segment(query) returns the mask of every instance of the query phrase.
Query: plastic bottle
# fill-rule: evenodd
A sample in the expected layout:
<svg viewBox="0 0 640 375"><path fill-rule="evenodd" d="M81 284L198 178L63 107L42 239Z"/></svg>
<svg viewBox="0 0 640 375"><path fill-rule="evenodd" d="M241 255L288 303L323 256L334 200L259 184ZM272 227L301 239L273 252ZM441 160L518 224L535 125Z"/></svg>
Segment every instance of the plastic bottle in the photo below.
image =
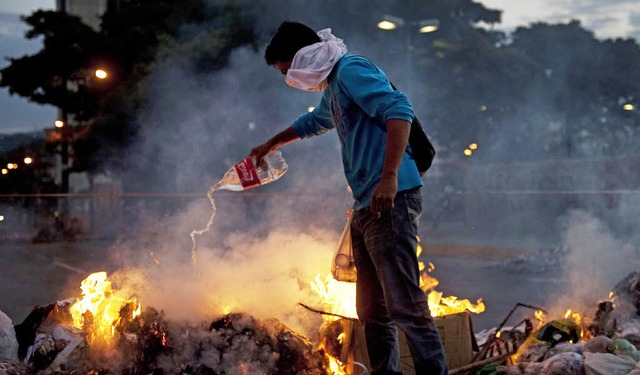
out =
<svg viewBox="0 0 640 375"><path fill-rule="evenodd" d="M191 257L194 264L197 262L197 244L196 237L208 232L213 222L217 209L214 201L213 194L219 190L241 191L276 181L289 169L280 151L273 151L264 157L266 168L260 167L256 167L253 158L248 157L231 167L218 182L209 189L207 195L212 207L212 213L205 227L201 229L193 230L190 235L193 243Z"/></svg>
<svg viewBox="0 0 640 375"><path fill-rule="evenodd" d="M275 181L285 174L288 169L288 167L280 151L274 151L265 156L264 160L266 163L266 169L261 166L256 166L255 160L249 156L229 169L218 183L214 186L214 190L220 190L241 191L269 183Z"/></svg>

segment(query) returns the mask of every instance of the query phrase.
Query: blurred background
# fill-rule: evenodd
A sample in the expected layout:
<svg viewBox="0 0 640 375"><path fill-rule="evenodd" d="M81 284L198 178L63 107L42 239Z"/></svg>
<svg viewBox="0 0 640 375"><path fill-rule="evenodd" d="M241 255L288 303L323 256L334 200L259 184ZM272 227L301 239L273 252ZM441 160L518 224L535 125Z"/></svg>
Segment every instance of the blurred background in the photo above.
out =
<svg viewBox="0 0 640 375"><path fill-rule="evenodd" d="M505 1L387 1L281 0L257 1L45 0L3 2L0 12L2 46L0 142L0 237L3 241L34 242L116 238L151 229L195 204L208 209L206 192L238 159L320 101L318 95L289 89L278 72L264 63L263 51L276 27L284 20L300 21L318 30L329 27L353 52L371 57L409 98L438 152L434 165L425 177L424 241L435 243L468 243L520 247L556 246L562 239L571 212L580 211L602 223L616 238L633 245L638 245L639 185L640 69L639 14L630 0L596 6L587 1L562 4L513 5ZM221 236L246 227L264 233L277 226L303 231L315 226L339 232L351 200L342 174L337 137L330 135L300 142L282 149L291 170L280 182L241 194L219 194L217 223L212 231ZM193 222L207 222L204 214Z"/></svg>
<svg viewBox="0 0 640 375"><path fill-rule="evenodd" d="M487 312L476 318L476 329L494 326L516 302L567 308L562 298L585 299L587 308L638 265L640 201L640 45L640 14L636 0L594 1L418 0L236 0L18 0L0 2L0 203L1 307L18 321L35 305L78 294L77 285L90 271L121 271L132 265L143 265L149 284L146 303L178 316L211 310L243 296L252 314L266 307L264 296L281 300L263 315L297 315L304 288L317 272L327 272L352 199L343 176L338 138L333 133L289 145L281 149L290 169L278 182L240 193L217 192L209 202L206 191L253 148L318 104L320 95L288 88L279 72L264 63L263 51L277 26L284 20L300 21L317 30L327 28L344 40L350 51L373 59L408 97L438 152L434 164L424 178L424 207L420 230L422 261L434 263L440 291L486 302ZM214 224L194 243L188 234L210 221ZM196 249L201 258L197 273L189 260Z"/></svg>

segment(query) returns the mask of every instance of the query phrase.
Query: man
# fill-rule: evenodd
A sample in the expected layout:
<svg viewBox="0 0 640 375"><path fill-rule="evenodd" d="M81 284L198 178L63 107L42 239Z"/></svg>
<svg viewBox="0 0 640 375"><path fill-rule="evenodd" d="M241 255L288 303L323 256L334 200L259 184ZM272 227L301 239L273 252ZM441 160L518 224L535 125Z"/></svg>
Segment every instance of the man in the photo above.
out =
<svg viewBox="0 0 640 375"><path fill-rule="evenodd" d="M356 302L359 319L363 324L373 375L401 374L396 326L405 333L417 375L436 375L448 373L443 347L434 321L429 312L425 294L419 287L419 272L416 252L418 223L422 208L421 187L423 182L407 147L413 110L406 96L392 88L384 73L368 59L348 53L346 46L327 29L316 32L304 25L292 22L283 22L266 48L265 61L284 74L288 85L307 91L324 91L320 104L311 112L300 117L289 127L251 151L250 155L260 162L270 152L284 145L300 139L322 134L335 127L340 139L344 171L355 200L351 228L352 244L357 271Z"/></svg>

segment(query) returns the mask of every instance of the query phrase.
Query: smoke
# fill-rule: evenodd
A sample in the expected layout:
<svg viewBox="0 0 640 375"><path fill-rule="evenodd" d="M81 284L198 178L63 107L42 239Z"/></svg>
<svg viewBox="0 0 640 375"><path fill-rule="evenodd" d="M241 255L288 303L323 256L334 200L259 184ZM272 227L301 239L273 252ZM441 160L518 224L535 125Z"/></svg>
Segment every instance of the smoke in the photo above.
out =
<svg viewBox="0 0 640 375"><path fill-rule="evenodd" d="M605 223L588 212L577 210L569 212L564 218L565 228L562 238L563 243L567 251L563 272L568 282L566 290L560 297L549 302L553 316L562 316L569 309L585 314L593 315L599 301L607 300L609 292L630 273L636 271L640 265L638 255L639 249L630 243L617 239L615 235Z"/></svg>
<svg viewBox="0 0 640 375"><path fill-rule="evenodd" d="M198 73L184 56L171 55L156 66L147 87L148 101L139 142L132 150L140 162L138 170L155 172L123 177L130 191L171 191L202 194L201 198L141 203L130 223L135 231L115 249L122 264L138 267L144 286L140 289L147 304L163 309L171 316L182 319L212 318L227 308L264 317L277 315L293 326L304 326L307 313L300 313L297 303L310 297L306 285L318 273L327 273L330 255L351 201L342 172L338 141L333 133L285 146L282 150L290 171L274 184L241 193L216 193L217 215L209 232L198 238L198 263L190 264L190 232L204 227L212 211L205 192L237 161L319 101L319 94L302 93L286 86L281 74L264 63L261 53L245 47L233 51L227 68L208 74ZM440 176L437 163L425 178L425 220L438 211L435 200L444 186L451 185L457 190L479 194L461 194L455 210L442 216L441 238L452 243L462 240L484 245L527 240L535 245L562 244L571 252L565 263L571 300L585 307L606 295L606 291L625 275L627 263L623 255L637 243L635 221L639 205L634 195L619 196L616 203L604 195L578 195L575 191L621 189L634 185L634 170L618 170L605 161L554 160L531 163L513 161L543 158L552 147L564 147L559 140L562 116L543 104L547 94L532 86L518 89L528 91L526 116L497 116L504 124L493 124L490 118L480 136L477 156L486 160L509 160L509 164L471 164L452 158L461 170L448 169ZM281 20L289 19L303 22L318 29L330 26L336 36L343 38L351 51L369 56L380 65L399 87L408 87L414 72L407 71L403 43L371 43L380 39L362 31L374 29L372 20L352 20L359 26L367 23L371 28L350 27L305 4L305 11L267 6L258 26L265 35L273 31ZM427 131L452 124L432 124L427 95L415 96L414 102ZM449 86L432 73L426 81L415 80L413 92L431 94ZM595 155L602 144L582 141L575 153L581 157ZM384 49L391 45L400 50L401 59ZM459 104L453 101L447 113L456 114ZM490 116L495 107L490 102L482 115ZM441 147L438 155L461 153ZM466 137L467 128L459 127L457 136ZM464 226L447 233L450 223ZM496 102L508 102L506 93ZM621 166L636 164L622 161ZM547 194L529 194L540 190ZM487 90L479 85L474 89Z"/></svg>
<svg viewBox="0 0 640 375"><path fill-rule="evenodd" d="M287 87L281 74L265 64L261 54L249 48L240 48L231 53L228 67L212 73L197 72L183 56L171 55L156 66L146 86L149 100L143 117L142 132L138 142L131 150L139 162L136 174L124 178L132 190L202 194L198 198L143 200L132 212L129 232L111 249L119 269L113 276L119 286L138 296L142 304L161 310L172 320L211 321L228 312L243 312L261 319L276 318L295 331L314 337L322 317L299 306L299 302L318 307L320 302L309 286L316 276L329 274L332 253L349 204L339 154L338 139L333 135L300 141L281 149L290 170L277 182L245 192L219 192L214 194L217 210L209 231L195 237L197 262L191 263L191 231L203 229L212 214L212 207L205 194L235 163L246 157L251 149L290 125L291 121L318 103L319 95L299 93Z"/></svg>
<svg viewBox="0 0 640 375"><path fill-rule="evenodd" d="M158 213L167 212L161 201L159 208L137 216L136 232L119 243L115 250L122 266L116 275L127 288L134 290L143 304L162 310L172 319L196 321L216 319L226 312L244 312L261 319L276 318L293 330L313 338L321 322L320 316L299 306L300 301L312 306L319 306L318 297L311 291L310 284L318 274L325 275L329 272L332 253L349 203L337 153L337 140L330 136L314 139L312 147L306 140L281 149L290 169L278 182L245 192L218 192L213 195L217 209L209 231L195 237L197 262L191 263L191 231L203 229L213 213L205 194L228 168L246 156L251 148L265 141L316 102L313 95L291 95L279 73L265 65L260 55L249 49L239 49L232 54L229 67L206 77L191 72L187 65L172 60L156 69L147 121L152 125L137 152L148 153L152 162L170 165L175 159L183 161L175 172L152 176L154 186L181 191L199 191L203 196L176 207L166 217L158 218ZM333 149L329 154L322 149Z"/></svg>
<svg viewBox="0 0 640 375"><path fill-rule="evenodd" d="M113 278L118 287L138 297L142 304L164 311L168 318L177 320L210 321L230 312L245 312L259 319L276 318L295 331L305 333L310 337L316 332L321 322L320 317L297 305L301 303L319 307L320 301L311 289L310 283L319 274L324 276L328 273L334 246L337 240L336 233L314 228L304 233L291 231L286 228L271 230L262 236L251 230L232 231L221 237L216 237L210 232L198 236L197 259L195 264L190 261L189 231L195 227L202 226L206 217L203 211L204 201L190 206L186 211L164 221L155 229L162 228L161 232L147 229L139 232L139 236L119 243L113 250L117 254L120 266Z"/></svg>
<svg viewBox="0 0 640 375"><path fill-rule="evenodd" d="M342 170L337 136L333 133L285 146L281 151L289 167L288 172L276 182L244 192L218 192L214 194L216 210L210 230L195 237L197 262L191 263L191 231L204 229L213 209L205 194L234 164L246 157L251 149L290 125L293 120L319 102L320 94L305 93L289 88L280 72L266 65L261 52L248 48L238 48L232 52L226 68L212 72L199 71L185 56L167 51L164 59L156 65L145 87L148 100L142 119L140 138L130 151L138 160L136 171L123 178L128 190L189 193L184 199L143 199L131 212L128 231L111 250L119 268L113 276L119 285L138 296L143 305L163 310L170 319L197 321L215 319L228 312L243 312L261 319L276 318L295 331L314 336L321 322L321 317L298 306L299 302L318 307L320 302L309 286L316 276L329 274L333 250L345 221L345 212L352 204Z"/></svg>

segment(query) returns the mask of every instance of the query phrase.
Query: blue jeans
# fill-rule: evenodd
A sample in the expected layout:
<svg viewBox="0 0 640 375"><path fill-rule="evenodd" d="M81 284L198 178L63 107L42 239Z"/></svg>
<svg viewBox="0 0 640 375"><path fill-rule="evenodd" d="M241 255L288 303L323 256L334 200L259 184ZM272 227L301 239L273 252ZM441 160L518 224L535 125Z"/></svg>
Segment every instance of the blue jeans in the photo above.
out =
<svg viewBox="0 0 640 375"><path fill-rule="evenodd" d="M372 375L393 374L402 374L399 358L399 348L396 327L405 333L416 371L416 375L447 375L448 371L443 346L434 320L429 313L426 295L419 287L420 274L416 253L418 224L422 208L421 188L418 187L398 193L394 201L394 209L383 212L379 219L367 208L356 211L352 220L351 233L355 264L357 268L356 303L358 316L364 327L368 352L371 364Z"/></svg>

